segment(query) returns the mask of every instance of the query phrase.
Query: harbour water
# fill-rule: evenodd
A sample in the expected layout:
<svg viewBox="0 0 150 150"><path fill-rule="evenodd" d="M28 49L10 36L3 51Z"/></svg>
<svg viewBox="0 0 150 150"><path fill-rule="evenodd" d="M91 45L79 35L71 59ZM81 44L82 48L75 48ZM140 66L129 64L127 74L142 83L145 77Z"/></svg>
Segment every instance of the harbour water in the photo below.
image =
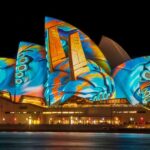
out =
<svg viewBox="0 0 150 150"><path fill-rule="evenodd" d="M74 149L83 150L134 150L150 150L150 134L143 134L121 133L89 133L69 132L0 132L0 150L54 150L76 150Z"/></svg>

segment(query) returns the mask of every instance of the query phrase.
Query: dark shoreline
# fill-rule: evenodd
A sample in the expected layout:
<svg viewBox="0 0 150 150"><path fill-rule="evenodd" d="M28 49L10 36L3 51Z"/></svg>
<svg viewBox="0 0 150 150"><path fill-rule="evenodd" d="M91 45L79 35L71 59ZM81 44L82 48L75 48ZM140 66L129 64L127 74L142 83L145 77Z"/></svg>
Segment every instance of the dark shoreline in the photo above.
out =
<svg viewBox="0 0 150 150"><path fill-rule="evenodd" d="M150 134L150 128L133 128L117 127L109 126L91 125L29 125L0 125L0 132L89 132L106 133L141 133Z"/></svg>

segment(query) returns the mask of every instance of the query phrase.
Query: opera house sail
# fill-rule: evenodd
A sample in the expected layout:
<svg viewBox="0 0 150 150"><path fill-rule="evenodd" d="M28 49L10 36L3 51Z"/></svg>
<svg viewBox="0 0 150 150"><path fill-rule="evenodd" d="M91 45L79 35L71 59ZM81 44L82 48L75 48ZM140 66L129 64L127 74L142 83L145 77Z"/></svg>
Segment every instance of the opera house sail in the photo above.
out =
<svg viewBox="0 0 150 150"><path fill-rule="evenodd" d="M18 102L36 104L42 106L46 105L45 104L45 101L43 101L44 94L43 96L44 89L44 85L46 80L47 71L46 66L46 53L44 47L41 46L33 43L25 42L20 42L17 57L16 63L15 82L15 102ZM37 97L35 98L28 98L28 96Z"/></svg>
<svg viewBox="0 0 150 150"><path fill-rule="evenodd" d="M149 101L150 103L150 58L149 56L145 57L136 58L128 61L116 67L113 73L113 77L115 82L116 88L116 93L117 93L116 97L126 97L130 103L134 105L137 104L144 104L146 105Z"/></svg>
<svg viewBox="0 0 150 150"><path fill-rule="evenodd" d="M85 99L91 103L107 101L107 100L123 98L133 105L139 104L146 105L150 102L150 56L133 59L132 60L127 53L119 44L108 38L103 36L100 43L99 47L85 34L77 28L63 21L49 17L45 17L45 47L40 45L28 42L20 42L16 60L8 58L0 58L0 96L7 98L16 103L27 103L45 107L49 107L55 105L60 105L65 103L73 97L77 97Z"/></svg>
<svg viewBox="0 0 150 150"><path fill-rule="evenodd" d="M15 59L7 58L0 58L0 89L2 96L10 98L12 100L14 100L13 97L10 96L14 95L15 91L15 67L16 61Z"/></svg>

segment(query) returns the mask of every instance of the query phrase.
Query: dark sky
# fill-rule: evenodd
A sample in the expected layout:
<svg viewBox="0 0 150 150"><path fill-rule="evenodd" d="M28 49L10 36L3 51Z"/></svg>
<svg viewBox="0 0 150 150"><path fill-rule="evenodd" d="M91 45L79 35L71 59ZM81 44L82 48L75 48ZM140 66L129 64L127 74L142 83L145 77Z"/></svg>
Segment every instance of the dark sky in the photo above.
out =
<svg viewBox="0 0 150 150"><path fill-rule="evenodd" d="M69 1L72 2L71 6L59 5L58 9L56 4L47 4L29 7L31 5L27 5L25 8L21 7L16 8L16 9L12 6L13 10L9 11L8 10L0 12L0 32L1 36L0 43L0 57L16 57L17 50L19 41L27 41L36 43L44 45L44 16L49 16L57 18L65 21L72 24L80 29L88 35L98 44L102 35L105 35L111 38L117 42L128 52L130 56L134 58L139 56L150 55L150 25L149 21L150 17L150 10L144 5L139 4L138 7L134 4L130 6L122 4L119 6L116 5L114 6L109 3L99 5L101 4L92 3L88 5L82 6L78 3L75 6L75 1Z"/></svg>

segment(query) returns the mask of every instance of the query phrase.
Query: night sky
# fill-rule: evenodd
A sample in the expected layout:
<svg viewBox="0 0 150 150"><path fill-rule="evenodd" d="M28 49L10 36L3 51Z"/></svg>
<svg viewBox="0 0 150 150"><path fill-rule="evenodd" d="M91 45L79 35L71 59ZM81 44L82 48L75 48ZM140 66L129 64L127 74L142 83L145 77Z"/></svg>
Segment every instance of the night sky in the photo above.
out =
<svg viewBox="0 0 150 150"><path fill-rule="evenodd" d="M120 44L129 54L132 58L146 55L150 55L150 25L149 21L150 17L150 9L147 8L146 5L140 5L136 6L136 4L130 5L126 5L122 4L119 6L114 6L109 3L102 5L94 3L89 5L81 6L78 2L75 6L75 1L73 1L70 7L61 5L61 8L57 8L56 4L51 5L47 4L41 4L37 6L33 7L29 7L30 5L24 7L13 8L9 13L8 10L0 12L0 32L1 36L0 43L0 57L11 57L15 58L17 53L18 45L19 41L27 41L36 43L44 45L44 16L49 16L57 18L65 21L77 27L81 30L88 35L98 44L102 35L108 36Z"/></svg>

